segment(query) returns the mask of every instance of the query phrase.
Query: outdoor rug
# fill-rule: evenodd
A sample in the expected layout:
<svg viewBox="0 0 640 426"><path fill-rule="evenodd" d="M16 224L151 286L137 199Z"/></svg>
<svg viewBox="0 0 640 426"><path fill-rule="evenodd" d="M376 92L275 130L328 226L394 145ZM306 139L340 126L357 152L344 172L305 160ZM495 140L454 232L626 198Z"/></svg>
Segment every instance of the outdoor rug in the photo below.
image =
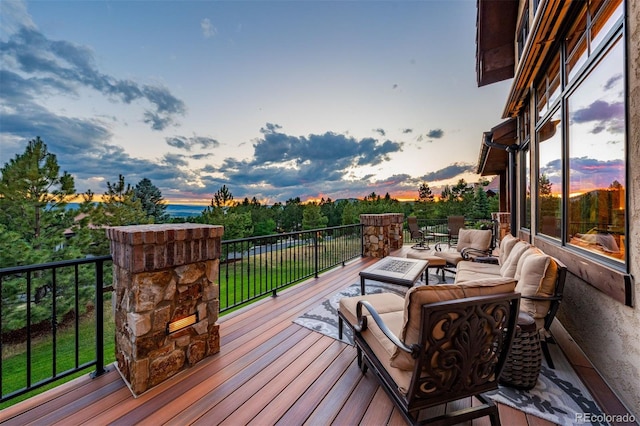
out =
<svg viewBox="0 0 640 426"><path fill-rule="evenodd" d="M293 322L305 327L326 335L338 340L338 324L337 307L341 298L360 295L360 282L350 286L334 295L329 299L314 307L294 320ZM395 293L404 297L408 287L368 280L366 280L365 290L367 294L371 294L387 292ZM350 327L344 327L342 341L353 346L353 336ZM441 283L439 275L429 274L429 284L436 284ZM418 281L416 285L424 285L424 282ZM447 278L447 280L453 282L452 278Z"/></svg>
<svg viewBox="0 0 640 426"><path fill-rule="evenodd" d="M594 420L604 419L603 414L557 345L551 343L549 347L556 369L549 369L544 358L536 387L528 391L520 390L500 385L499 390L486 394L494 400L522 411L561 425L574 425L583 424L606 425L606 422L587 422L585 417ZM337 309L339 300L344 297L360 295L360 284L356 283L337 293L330 298L294 320L295 323L338 340L338 324ZM366 280L366 294L386 292L392 292L403 296L407 289L406 287ZM353 337L350 328L345 326L342 341L353 346ZM438 276L430 274L429 279L430 284L441 283Z"/></svg>

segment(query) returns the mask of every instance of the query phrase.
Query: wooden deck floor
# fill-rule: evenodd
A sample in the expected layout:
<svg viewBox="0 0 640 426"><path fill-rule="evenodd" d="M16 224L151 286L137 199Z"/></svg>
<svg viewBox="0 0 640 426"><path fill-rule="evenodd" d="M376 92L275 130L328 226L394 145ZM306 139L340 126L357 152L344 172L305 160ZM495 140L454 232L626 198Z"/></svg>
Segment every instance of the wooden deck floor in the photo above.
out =
<svg viewBox="0 0 640 426"><path fill-rule="evenodd" d="M109 366L110 372L96 379L85 376L0 411L0 425L51 424L183 425L187 424L208 425L220 424L287 425L307 424L312 425L366 425L405 424L391 401L369 373L363 376L355 364L356 350L350 346L292 323L293 319L341 289L358 281L358 272L376 260L365 258L306 282L242 310L226 316L220 322L221 352L206 359L190 370L181 373L135 399L113 366ZM501 421L506 425L547 425L551 423L500 404ZM478 425L489 424L486 418L473 422Z"/></svg>

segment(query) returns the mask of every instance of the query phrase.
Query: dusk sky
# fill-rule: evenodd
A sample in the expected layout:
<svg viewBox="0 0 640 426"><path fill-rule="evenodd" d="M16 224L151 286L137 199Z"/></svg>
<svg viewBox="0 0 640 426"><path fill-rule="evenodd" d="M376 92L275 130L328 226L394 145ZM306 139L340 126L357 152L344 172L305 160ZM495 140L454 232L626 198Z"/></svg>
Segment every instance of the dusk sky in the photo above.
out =
<svg viewBox="0 0 640 426"><path fill-rule="evenodd" d="M476 1L124 1L27 1L0 0L0 166L23 151L28 141L40 136L65 170L74 175L77 191L101 194L121 173L132 186L148 177L171 203L207 203L223 184L239 199L247 197L270 203L298 196L302 199L362 197L372 192L402 199L416 199L419 183L426 182L439 194L442 185L454 183L461 178L473 183L483 133L502 121L501 117L511 80L478 89L475 71Z"/></svg>

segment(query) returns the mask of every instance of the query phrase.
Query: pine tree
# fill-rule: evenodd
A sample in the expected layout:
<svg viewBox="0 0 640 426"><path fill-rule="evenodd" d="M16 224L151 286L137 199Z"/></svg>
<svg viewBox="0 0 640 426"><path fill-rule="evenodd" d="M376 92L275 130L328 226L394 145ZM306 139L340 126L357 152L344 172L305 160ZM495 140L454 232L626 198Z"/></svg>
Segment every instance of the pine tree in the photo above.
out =
<svg viewBox="0 0 640 426"><path fill-rule="evenodd" d="M167 221L169 217L166 213L167 206L164 202L161 191L147 178L143 178L136 186L134 190L134 200L140 200L143 209L149 218L152 218L154 223L162 223Z"/></svg>
<svg viewBox="0 0 640 426"><path fill-rule="evenodd" d="M5 225L7 230L16 232L38 253L33 260L39 262L52 261L55 257L62 258L61 244L64 240L63 232L71 224L70 217L64 206L75 196L74 178L65 171L61 175L56 156L48 151L46 144L38 136L36 139L29 141L23 154L17 155L0 169L0 223Z"/></svg>

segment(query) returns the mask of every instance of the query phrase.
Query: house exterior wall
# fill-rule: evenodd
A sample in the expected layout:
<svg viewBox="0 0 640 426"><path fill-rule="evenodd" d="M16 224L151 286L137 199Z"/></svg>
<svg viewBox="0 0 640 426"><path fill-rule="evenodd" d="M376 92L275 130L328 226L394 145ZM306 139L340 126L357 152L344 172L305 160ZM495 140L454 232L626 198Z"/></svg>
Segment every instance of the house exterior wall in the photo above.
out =
<svg viewBox="0 0 640 426"><path fill-rule="evenodd" d="M518 156L517 189L518 211L514 212L518 221L518 234L529 237L532 243L563 261L569 268L563 300L557 318L568 331L607 383L636 419L640 419L640 297L640 184L640 113L640 10L640 1L625 0L624 42L626 85L624 92L626 100L626 149L624 153L627 178L624 185L626 192L626 230L621 241L627 253L614 260L594 251L585 255L585 251L567 241L572 233L567 231L569 219L561 208L557 217L566 228L557 228L550 232L543 229L544 221L538 222L535 190L531 195L531 225L523 225L523 211L526 207L523 194L524 166L524 154ZM538 51L529 58L544 58L539 62L516 64L516 73L503 118L522 114L522 108L529 109L532 118L529 124L531 165L529 179L532 184L538 180L535 163L540 154L538 136L543 141L544 122L552 120L558 103L549 107L549 114L536 124L536 86L549 71L547 60L559 50L544 50L544 39L564 39L563 31L575 16L569 11L585 3L554 0L541 0L537 9L556 14L557 21L541 19L537 22L553 22L530 37L542 37L531 44ZM567 146L566 134L559 125L556 137L562 139L562 147ZM560 96L572 97L572 88ZM524 0L520 0L520 13L523 9ZM538 236L538 229L547 235ZM561 155L568 156L566 148ZM570 119L561 115L561 120Z"/></svg>
<svg viewBox="0 0 640 426"><path fill-rule="evenodd" d="M629 167L628 168L628 212L629 234L627 241L630 273L635 279L633 291L635 307L624 306L591 286L586 285L575 277L570 277L565 288L565 294L562 308L558 317L609 385L632 412L636 419L640 419L640 303L638 296L640 289L640 208L640 167ZM640 164L640 84L640 1L627 1L628 18L627 23L627 69L628 87L627 106L628 116L628 165Z"/></svg>
<svg viewBox="0 0 640 426"><path fill-rule="evenodd" d="M597 289L594 283L587 284L575 275L568 274L563 301L557 317L605 380L635 417L640 420L640 309L638 297L640 286L637 279L633 284L634 307L626 306ZM638 256L640 252L640 167L631 167L632 164L640 164L640 146L638 139L640 132L640 52L637 47L640 43L640 2L627 1L626 42L627 68L627 143L628 203L627 207L628 223L627 249L629 253L628 261L629 272L632 277L640 277L640 260Z"/></svg>

